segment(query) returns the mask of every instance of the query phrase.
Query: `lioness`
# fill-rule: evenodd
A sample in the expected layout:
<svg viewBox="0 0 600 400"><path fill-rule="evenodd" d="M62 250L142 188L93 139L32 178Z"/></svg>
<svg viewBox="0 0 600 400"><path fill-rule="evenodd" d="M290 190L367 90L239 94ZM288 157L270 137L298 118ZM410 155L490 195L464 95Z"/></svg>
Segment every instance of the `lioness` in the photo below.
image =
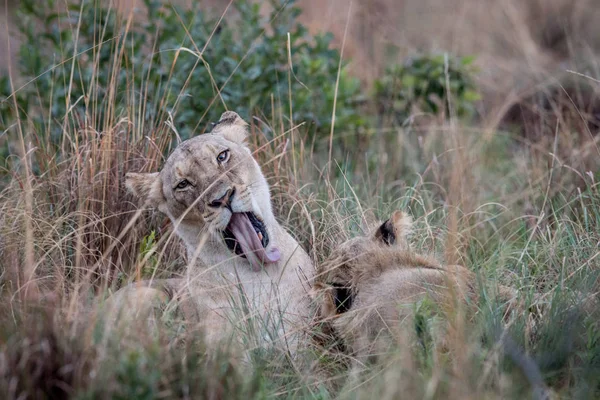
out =
<svg viewBox="0 0 600 400"><path fill-rule="evenodd" d="M388 353L393 343L410 341L415 329L414 313L416 304L428 299L442 308L457 299L467 308L477 297L475 275L460 265L445 266L433 259L418 254L411 250L407 238L412 222L411 216L397 211L370 236L351 239L335 249L324 265L324 274L315 285L312 293L319 303L321 317L330 320L334 330L341 338L355 359L353 370L354 376L369 360ZM504 299L511 300L515 294L510 288L501 287L499 295ZM443 339L435 338L438 344L443 344Z"/></svg>
<svg viewBox="0 0 600 400"><path fill-rule="evenodd" d="M174 225L177 234L185 244L190 265L188 279L174 279L158 282L135 284L120 290L114 297L111 304L117 303L121 309L146 304L148 310L157 301L178 300L187 319L195 320L204 327L207 342L214 343L230 336L236 328L240 332L255 332L254 338L260 342L281 340L294 347L299 332L303 332L310 310L310 299L308 293L314 273L314 266L309 256L277 221L272 210L269 186L250 150L245 143L248 134L247 123L234 112L224 112L210 133L197 136L180 144L168 158L160 172L150 173L127 173L126 187L148 207L155 208L168 216Z"/></svg>
<svg viewBox="0 0 600 400"><path fill-rule="evenodd" d="M396 211L369 236L352 239L337 247L324 264L324 272L313 286L312 295L318 301L320 317L329 321L354 358L350 378L354 384L366 364L390 353L392 345L411 345L422 327L416 317L417 306L432 301L439 311L465 311L467 320L472 318L476 310L479 291L475 274L460 265L443 265L434 259L419 255L410 248L407 237L412 225L412 218L401 211ZM532 386L534 398L551 399L552 391L547 388L536 365L512 340L509 335L501 341L506 353L522 371ZM517 302L517 291L500 284L497 289L497 299L506 307L505 311L520 311L524 305ZM448 324L437 319L441 324L434 326L433 343L445 348ZM596 303L594 299L580 298L585 310L591 310ZM536 295L536 302L542 300ZM435 307L427 311L436 311Z"/></svg>

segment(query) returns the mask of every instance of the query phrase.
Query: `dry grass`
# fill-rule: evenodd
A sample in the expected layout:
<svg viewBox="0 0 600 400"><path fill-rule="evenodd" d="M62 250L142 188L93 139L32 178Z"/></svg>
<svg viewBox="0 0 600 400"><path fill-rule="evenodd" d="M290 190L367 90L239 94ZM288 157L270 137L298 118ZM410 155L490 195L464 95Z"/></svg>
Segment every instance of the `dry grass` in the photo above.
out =
<svg viewBox="0 0 600 400"><path fill-rule="evenodd" d="M161 214L139 211L123 187L124 172L156 170L179 138L158 116L152 122L143 119L144 92L138 88L104 88L106 93L130 89L125 105L97 101L98 91L91 87L85 119L68 112L58 124L63 128L62 143L50 145L47 132L36 132L25 114L6 134L15 145L4 170L0 198L0 295L5 306L0 313L0 392L7 398L167 398L308 397L321 399L356 396L390 398L409 395L430 398L522 398L531 392L530 368L560 395L592 398L600 395L600 339L594 314L573 312L574 290L595 295L600 288L600 206L598 128L590 119L594 108L583 110L570 91L546 91L544 112L526 97L541 82L556 80L559 60L563 71L579 56L587 58L590 74L598 69L591 25L585 23L597 13L590 0L567 8L561 0L540 3L458 1L450 3L377 0L354 3L346 52L356 60L355 70L367 83L383 69L385 60L381 36L398 48L398 58L417 48L440 48L479 55L482 70L480 82L486 94L481 120L467 124L456 120L405 127L383 127L383 135L368 134L366 154L351 154L328 165L330 152L314 152L301 127L289 130L253 119L252 145L270 183L277 216L317 261L323 260L337 244L399 207L415 216L414 246L449 262L461 263L487 280L520 288L526 301L536 292L551 305L545 319L533 329L527 315L514 315L506 329L517 344L509 351L498 339L498 307L483 300L474 327L457 317L450 344L454 358L404 348L358 387L343 387L347 375L343 355L322 347L308 355L309 377L266 353L257 356L254 372L244 376L226 355L207 355L199 339L166 325L157 336L141 332L139 338L106 337L98 306L108 291L149 275L174 276L185 264L179 244ZM346 16L345 6L305 0L306 20L339 32L340 23L332 15ZM530 104L534 114L511 121L522 127L531 122L535 135L508 134L500 130L515 104ZM531 355L533 367L523 367L504 351ZM114 51L115 74L121 68L122 52ZM147 245L153 231L158 240ZM281 122L290 111L281 109ZM101 126L96 116L107 115ZM276 132L271 139L262 132Z"/></svg>

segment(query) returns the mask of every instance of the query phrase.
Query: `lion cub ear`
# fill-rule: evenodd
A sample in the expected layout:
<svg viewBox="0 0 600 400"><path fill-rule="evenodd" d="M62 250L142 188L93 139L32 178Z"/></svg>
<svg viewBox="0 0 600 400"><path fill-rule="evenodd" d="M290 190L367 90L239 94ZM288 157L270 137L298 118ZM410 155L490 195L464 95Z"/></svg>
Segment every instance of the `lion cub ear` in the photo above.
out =
<svg viewBox="0 0 600 400"><path fill-rule="evenodd" d="M374 239L387 245L398 245L408 249L409 246L408 241L408 236L411 230L412 224L412 217L409 215L401 211L395 211L390 218L379 227L375 233Z"/></svg>
<svg viewBox="0 0 600 400"><path fill-rule="evenodd" d="M130 192L137 198L143 201L148 206L157 208L160 204L164 202L164 196L162 190L162 181L158 172L153 173L126 173L126 180L125 184L129 192Z"/></svg>
<svg viewBox="0 0 600 400"><path fill-rule="evenodd" d="M221 135L228 140L239 144L243 144L248 136L248 123L243 120L236 112L230 111L226 111L221 116L219 120L215 125L211 133Z"/></svg>

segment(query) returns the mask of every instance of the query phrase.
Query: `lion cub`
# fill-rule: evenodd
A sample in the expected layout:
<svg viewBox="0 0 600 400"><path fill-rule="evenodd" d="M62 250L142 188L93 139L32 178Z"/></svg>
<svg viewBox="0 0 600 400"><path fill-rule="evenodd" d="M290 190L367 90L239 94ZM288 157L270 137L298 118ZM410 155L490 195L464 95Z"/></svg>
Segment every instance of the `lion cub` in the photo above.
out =
<svg viewBox="0 0 600 400"><path fill-rule="evenodd" d="M394 343L410 341L418 329L415 319L415 308L419 303L436 304L439 310L452 310L444 307L464 304L466 312L475 301L477 296L475 275L460 265L445 266L433 259L417 254L410 249L407 238L412 222L411 217L398 210L370 236L351 239L337 248L325 263L324 274L315 285L312 293L319 303L321 317L329 321L355 359L354 372L377 355L387 354ZM501 288L500 296L511 296L512 292L507 288ZM442 339L434 338L435 343L443 344L443 334Z"/></svg>

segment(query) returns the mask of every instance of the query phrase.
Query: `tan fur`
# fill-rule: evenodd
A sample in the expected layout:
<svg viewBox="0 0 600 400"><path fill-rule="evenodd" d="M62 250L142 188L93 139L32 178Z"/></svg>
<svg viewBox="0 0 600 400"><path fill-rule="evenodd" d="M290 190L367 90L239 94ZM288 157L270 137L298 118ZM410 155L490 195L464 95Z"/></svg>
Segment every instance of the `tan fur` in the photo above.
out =
<svg viewBox="0 0 600 400"><path fill-rule="evenodd" d="M355 238L339 246L324 264L325 275L316 283L313 293L319 303L321 316L331 321L334 329L343 340L356 359L355 370L360 370L362 364L379 354L386 354L393 343L407 343L414 330L413 316L415 304L428 298L443 311L451 311L451 307L460 306L469 311L469 305L477 301L476 276L461 265L445 266L431 258L420 255L410 249L407 238L411 225L411 218L398 210L370 236ZM352 295L352 303L347 311L340 313L335 304L335 294L339 287L346 287ZM501 297L509 299L515 295L509 288L502 288ZM436 339L439 344L443 344L443 333Z"/></svg>
<svg viewBox="0 0 600 400"><path fill-rule="evenodd" d="M184 299L188 310L197 310L197 320L202 322L210 341L230 336L235 329L249 331L248 325L253 325L258 342L280 340L295 348L299 332L304 332L310 311L310 300L308 293L314 273L314 267L308 255L277 221L272 210L268 184L250 150L244 143L247 135L247 125L235 112L225 112L211 133L198 136L182 143L173 151L160 172L150 174L128 173L126 187L148 207L156 208L168 216L176 228L176 232L186 245L188 259L194 261L190 266L187 279L169 280L168 285L179 299ZM278 262L265 264L261 271L254 271L247 259L234 255L225 244L220 232L228 225L232 212L250 212L259 217L265 224L270 241L267 250L275 246L280 250L281 258ZM235 189L235 195L231 197L230 207L211 207L210 203ZM119 302L125 302L124 297L135 298L139 290L135 287L127 287L118 294ZM229 150L229 159L222 164L215 158L225 150ZM184 178L191 183L183 190L174 189ZM164 287L154 288L157 298L164 292ZM278 334L279 338L272 338L273 330ZM243 311L247 302L248 312ZM269 324L262 322L271 319Z"/></svg>

